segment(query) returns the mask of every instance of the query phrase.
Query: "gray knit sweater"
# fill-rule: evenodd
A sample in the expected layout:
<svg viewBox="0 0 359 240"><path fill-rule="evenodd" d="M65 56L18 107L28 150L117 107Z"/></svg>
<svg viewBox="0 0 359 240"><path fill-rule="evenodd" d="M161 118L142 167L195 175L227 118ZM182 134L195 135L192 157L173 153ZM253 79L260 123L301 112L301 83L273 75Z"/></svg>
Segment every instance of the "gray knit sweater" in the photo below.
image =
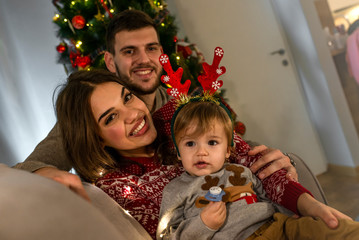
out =
<svg viewBox="0 0 359 240"><path fill-rule="evenodd" d="M235 164L233 165L240 166L245 170L241 173L241 177L246 179L245 184L252 182L252 189L257 193L258 202L251 203L245 199L241 199L234 202L227 203L227 218L223 226L217 231L209 229L202 221L200 217L200 213L203 209L195 207L195 202L197 198L206 194L208 190L202 190L201 186L205 183L205 176L197 177L185 173L170 182L164 189L160 213L160 221L157 233L157 239L178 239L183 240L190 239L194 239L198 240L203 239L245 239L253 233L263 224L270 219L275 212L279 211L289 213L289 210L285 210L272 202L266 198L261 183L252 173L248 168ZM224 187L233 186L229 181L229 176L233 176L235 173L224 168L218 172L210 175L212 177L218 177L219 179L217 186L224 185Z"/></svg>

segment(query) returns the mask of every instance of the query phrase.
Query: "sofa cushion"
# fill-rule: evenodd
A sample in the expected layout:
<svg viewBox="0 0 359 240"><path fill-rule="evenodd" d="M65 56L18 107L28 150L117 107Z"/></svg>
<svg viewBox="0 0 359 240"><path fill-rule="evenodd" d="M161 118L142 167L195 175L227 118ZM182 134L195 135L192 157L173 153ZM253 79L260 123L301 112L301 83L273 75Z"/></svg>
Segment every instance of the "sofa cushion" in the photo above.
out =
<svg viewBox="0 0 359 240"><path fill-rule="evenodd" d="M66 187L52 180L24 171L10 168L4 164L0 164L0 239L15 240L40 240L44 239L61 240L65 239L69 240L114 239L143 239L134 228L132 224L127 224L125 219L122 228L115 227L100 210L71 191Z"/></svg>

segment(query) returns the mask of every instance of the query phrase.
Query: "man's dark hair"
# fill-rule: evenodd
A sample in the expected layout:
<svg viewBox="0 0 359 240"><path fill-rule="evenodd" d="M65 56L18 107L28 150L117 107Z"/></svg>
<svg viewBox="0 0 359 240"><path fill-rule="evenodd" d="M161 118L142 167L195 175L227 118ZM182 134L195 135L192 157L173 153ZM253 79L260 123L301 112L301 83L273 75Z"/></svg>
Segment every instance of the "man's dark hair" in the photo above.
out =
<svg viewBox="0 0 359 240"><path fill-rule="evenodd" d="M156 31L159 40L159 35L155 24L152 18L143 11L135 10L125 10L118 14L113 17L109 23L107 29L106 39L107 51L114 55L115 53L115 36L118 32L126 30L127 31L131 31L141 29L147 27L153 27Z"/></svg>

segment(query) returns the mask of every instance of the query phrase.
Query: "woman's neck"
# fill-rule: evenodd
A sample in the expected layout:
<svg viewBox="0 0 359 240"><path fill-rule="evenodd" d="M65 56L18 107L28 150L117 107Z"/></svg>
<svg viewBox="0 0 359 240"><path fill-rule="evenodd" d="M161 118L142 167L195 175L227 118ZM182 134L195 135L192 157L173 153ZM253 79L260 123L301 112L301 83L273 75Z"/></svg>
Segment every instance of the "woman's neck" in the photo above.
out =
<svg viewBox="0 0 359 240"><path fill-rule="evenodd" d="M118 150L118 152L121 156L126 157L153 157L155 153L155 152L152 148L147 146L148 147L144 147L132 150Z"/></svg>

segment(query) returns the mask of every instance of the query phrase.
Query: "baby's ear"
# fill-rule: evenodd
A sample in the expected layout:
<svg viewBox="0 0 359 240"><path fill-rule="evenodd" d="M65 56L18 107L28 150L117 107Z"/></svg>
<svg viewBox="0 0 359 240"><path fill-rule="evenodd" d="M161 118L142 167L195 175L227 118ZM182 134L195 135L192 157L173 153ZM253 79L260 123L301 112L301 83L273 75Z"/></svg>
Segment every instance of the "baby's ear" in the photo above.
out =
<svg viewBox="0 0 359 240"><path fill-rule="evenodd" d="M227 148L227 152L225 156L227 158L229 158L231 153L231 148L229 145Z"/></svg>

